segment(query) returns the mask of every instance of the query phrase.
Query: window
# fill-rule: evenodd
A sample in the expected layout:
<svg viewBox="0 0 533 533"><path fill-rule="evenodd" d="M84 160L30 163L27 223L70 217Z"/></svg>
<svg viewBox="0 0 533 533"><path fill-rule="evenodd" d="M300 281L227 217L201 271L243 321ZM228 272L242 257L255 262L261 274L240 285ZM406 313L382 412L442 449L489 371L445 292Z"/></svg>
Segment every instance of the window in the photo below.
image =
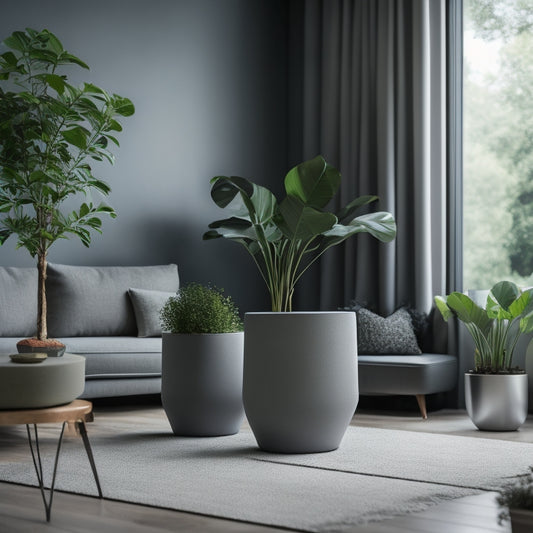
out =
<svg viewBox="0 0 533 533"><path fill-rule="evenodd" d="M533 2L529 0L464 0L463 138L463 286L464 290L489 288L497 281L508 279L522 286L533 286Z"/></svg>

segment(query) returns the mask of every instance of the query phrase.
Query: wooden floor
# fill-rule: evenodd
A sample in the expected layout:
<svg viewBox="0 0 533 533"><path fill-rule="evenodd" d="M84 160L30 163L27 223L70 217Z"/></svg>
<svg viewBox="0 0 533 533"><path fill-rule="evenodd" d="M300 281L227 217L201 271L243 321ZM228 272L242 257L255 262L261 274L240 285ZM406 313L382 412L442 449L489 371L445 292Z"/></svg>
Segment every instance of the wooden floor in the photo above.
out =
<svg viewBox="0 0 533 533"><path fill-rule="evenodd" d="M39 489L0 482L0 533L63 532L67 533L170 532L213 533L241 532L258 533L277 532L286 530L119 502L57 492L54 497L51 523L47 524L44 519L44 511ZM498 511L493 492L442 503L422 512L346 530L350 533L384 533L399 532L456 533L511 532L509 524L497 525ZM372 412L367 410L356 413L351 425L500 439L533 442L533 417L518 432L494 433L477 431L463 411L442 410L430 413L428 420L422 420L415 412L403 413ZM89 435L105 434L132 429L141 425L159 427L167 421L159 404L153 401L147 404L137 402L124 405L95 404L95 422L88 425ZM24 427L0 427L0 456L2 461L31 461ZM40 434L43 447L52 448L57 438L57 427L43 425Z"/></svg>

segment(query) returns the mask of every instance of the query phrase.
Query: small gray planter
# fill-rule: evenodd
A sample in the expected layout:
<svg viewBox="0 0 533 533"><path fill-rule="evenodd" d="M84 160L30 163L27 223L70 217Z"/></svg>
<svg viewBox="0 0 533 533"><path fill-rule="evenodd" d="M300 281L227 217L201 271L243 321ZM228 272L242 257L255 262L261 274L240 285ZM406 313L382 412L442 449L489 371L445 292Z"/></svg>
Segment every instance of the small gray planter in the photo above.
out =
<svg viewBox="0 0 533 533"><path fill-rule="evenodd" d="M293 312L289 313L246 313L245 318L244 379L243 394L246 416L260 448L266 451L282 453L309 453L331 451L338 447L355 411L358 401L356 317L354 312Z"/></svg>
<svg viewBox="0 0 533 533"><path fill-rule="evenodd" d="M184 436L218 436L236 434L239 430L244 418L242 397L243 357L243 332L236 333L206 334L177 334L163 333L162 364L162 403L174 434Z"/></svg>
<svg viewBox="0 0 533 533"><path fill-rule="evenodd" d="M528 374L473 374L465 373L465 400L467 411L472 421L478 429L490 431L511 431L516 430L525 422L528 411Z"/></svg>

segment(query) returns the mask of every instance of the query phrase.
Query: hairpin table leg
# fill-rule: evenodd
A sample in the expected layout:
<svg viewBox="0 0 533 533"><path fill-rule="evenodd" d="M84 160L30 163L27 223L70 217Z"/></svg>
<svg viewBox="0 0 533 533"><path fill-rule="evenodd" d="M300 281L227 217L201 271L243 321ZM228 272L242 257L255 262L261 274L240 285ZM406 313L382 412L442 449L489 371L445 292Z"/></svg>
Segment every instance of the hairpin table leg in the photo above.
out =
<svg viewBox="0 0 533 533"><path fill-rule="evenodd" d="M28 439L34 465L37 476L42 497L45 508L46 518L47 522L50 522L52 504L59 457L64 431L66 422L63 422L55 457L54 466L51 485L49 489L49 497L47 502L43 478L43 474L42 461L40 451L37 425L33 424L35 439L35 451L33 446L29 424L26 424Z"/></svg>
<svg viewBox="0 0 533 533"><path fill-rule="evenodd" d="M103 496L100 484L92 451L87 433L86 427L84 421L77 421L76 424L82 438L85 448L91 467L93 473L97 488L99 497L102 498Z"/></svg>

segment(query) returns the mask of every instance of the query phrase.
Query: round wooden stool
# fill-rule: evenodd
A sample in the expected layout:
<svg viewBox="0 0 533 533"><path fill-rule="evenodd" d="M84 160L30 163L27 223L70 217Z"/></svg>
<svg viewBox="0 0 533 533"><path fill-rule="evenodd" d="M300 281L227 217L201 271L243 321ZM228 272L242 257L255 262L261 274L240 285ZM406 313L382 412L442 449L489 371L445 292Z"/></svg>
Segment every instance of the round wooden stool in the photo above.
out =
<svg viewBox="0 0 533 533"><path fill-rule="evenodd" d="M84 400L75 400L69 404L53 407L33 409L0 410L0 425L13 425L26 424L28 440L37 477L45 508L46 520L50 521L52 503L57 469L63 436L66 424L72 425L82 438L95 480L99 498L103 497L94 459L90 445L85 423L93 421L92 403ZM42 462L40 452L37 425L44 423L62 423L61 431L56 450L52 481L49 490L49 497L47 501L46 497L43 476ZM34 446L29 425L33 425L35 442Z"/></svg>

